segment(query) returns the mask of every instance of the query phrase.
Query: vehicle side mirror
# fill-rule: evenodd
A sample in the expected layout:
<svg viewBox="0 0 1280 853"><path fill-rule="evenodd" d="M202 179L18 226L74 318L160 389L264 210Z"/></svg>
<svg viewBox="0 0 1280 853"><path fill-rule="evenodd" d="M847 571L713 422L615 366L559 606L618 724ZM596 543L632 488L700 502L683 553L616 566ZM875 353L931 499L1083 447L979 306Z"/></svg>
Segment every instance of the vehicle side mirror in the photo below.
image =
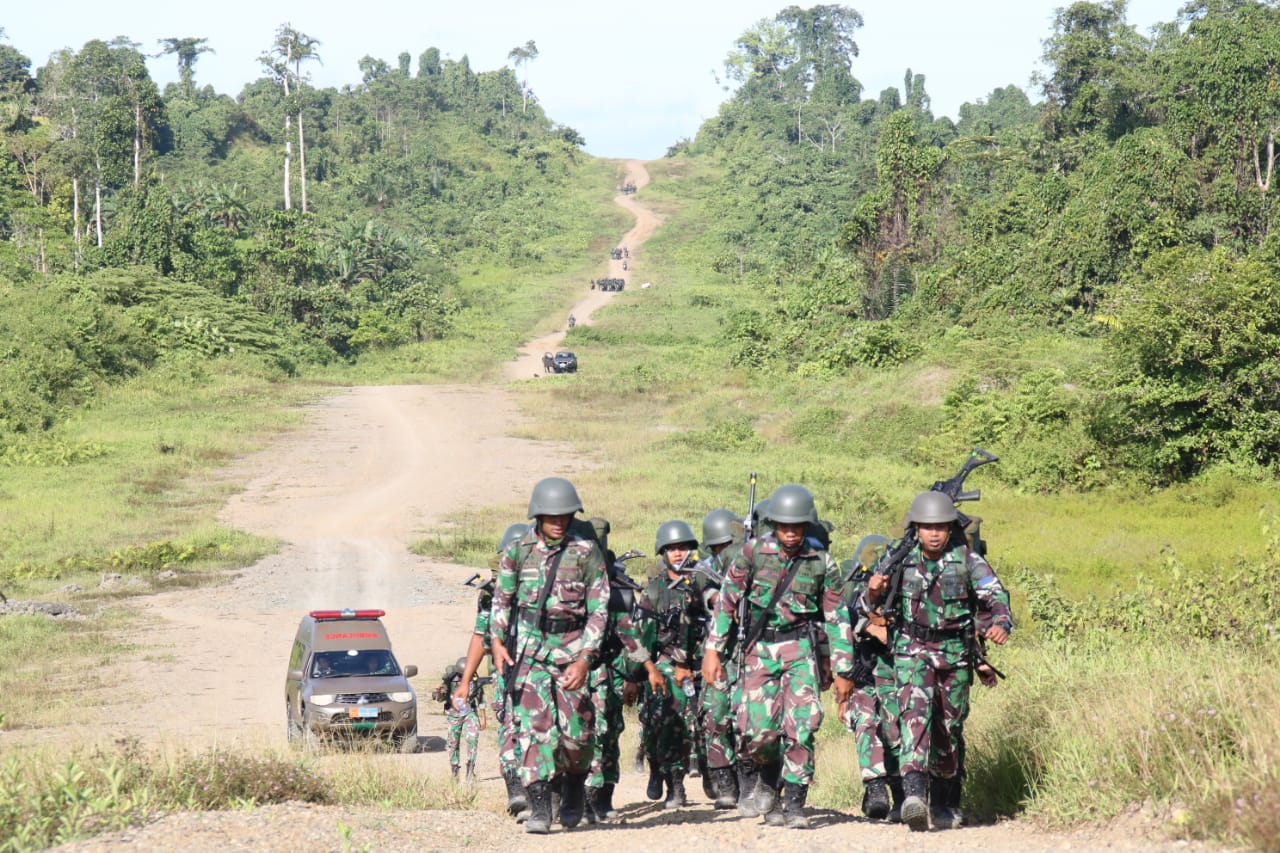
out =
<svg viewBox="0 0 1280 853"><path fill-rule="evenodd" d="M406 665L404 669L404 674L406 678L411 678L417 676L419 671L417 665Z"/></svg>
<svg viewBox="0 0 1280 853"><path fill-rule="evenodd" d="M301 681L303 677L303 672L299 669L290 669L287 674L287 680L292 681Z"/></svg>

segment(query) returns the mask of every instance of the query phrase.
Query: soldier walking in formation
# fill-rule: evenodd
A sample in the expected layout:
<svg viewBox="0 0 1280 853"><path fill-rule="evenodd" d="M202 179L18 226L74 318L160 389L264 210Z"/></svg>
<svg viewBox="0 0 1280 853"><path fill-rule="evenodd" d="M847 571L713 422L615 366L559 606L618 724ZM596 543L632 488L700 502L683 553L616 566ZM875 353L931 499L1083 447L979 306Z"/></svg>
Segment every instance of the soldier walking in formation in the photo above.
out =
<svg viewBox="0 0 1280 853"><path fill-rule="evenodd" d="M520 758L519 745L516 738L515 721L510 705L510 693L505 688L502 669L495 666L492 685L493 689L492 709L498 724L497 731L499 766L508 794L508 812L520 821L528 818L528 803L524 788L519 778ZM460 682L454 692L454 700L466 701L471 691L471 681L475 678L482 660L491 651L491 622L493 593L497 577L497 563L494 562L492 579L481 586L477 599L477 611ZM517 523L507 527L499 541L497 559L512 545L528 532L529 524Z"/></svg>
<svg viewBox="0 0 1280 853"><path fill-rule="evenodd" d="M478 681L470 680L464 693L460 688L467 661L465 657L446 668L436 694L437 700L442 702L448 724L446 743L452 778L456 781L460 773L462 743L464 736L466 741L467 761L466 781L470 784L475 782L475 766L478 753L479 733L483 727L484 699L483 688Z"/></svg>
<svg viewBox="0 0 1280 853"><path fill-rule="evenodd" d="M907 516L918 542L898 567L879 561L862 597L862 610L871 614L884 599L884 615L892 622L895 681L900 715L901 761L904 795L900 818L915 832L928 829L931 814L938 828L957 828L963 819L959 811L963 753L963 725L969 709L969 692L977 662L975 653L979 615L986 613L991 623L984 638L1000 645L1006 642L1013 627L1008 595L986 560L967 545L952 498L939 491L926 491L915 498Z"/></svg>
<svg viewBox="0 0 1280 853"><path fill-rule="evenodd" d="M730 634L722 661L726 674L726 684L720 685L704 679L702 690L702 738L716 809L732 808L753 794L754 778L749 785L739 785L735 691L738 684L738 669L735 657L736 634ZM728 565L741 545L742 521L729 509L718 509L707 513L702 522L702 546L706 555L696 566L706 583L704 598L709 612L714 613Z"/></svg>
<svg viewBox="0 0 1280 853"><path fill-rule="evenodd" d="M730 564L711 625L703 665L704 680L724 686L728 678L721 660L731 634L737 629L741 635L738 720L743 758L754 762L757 777L748 812L763 813L767 824L803 829L810 825L804 809L814 770L815 735L823 719L820 689L834 665L836 673L851 670L851 633L841 601L843 582L836 562L807 531L818 520L812 494L801 485L782 485L770 496L764 517L774 529L749 539ZM853 686L837 675L837 688L847 696ZM822 647L825 635L830 654Z"/></svg>
<svg viewBox="0 0 1280 853"><path fill-rule="evenodd" d="M571 523L583 506L572 483L561 477L548 477L535 484L528 507L531 529L507 550L500 563L492 610L492 650L495 664L504 670L517 722L517 738L521 752L520 776L531 808L525 831L542 835L550 831L552 778L563 773L563 787L559 818L565 828L577 827L585 813L585 785L595 746L595 708L587 684L591 666L599 655L606 625L609 588L601 549L590 537L571 531ZM508 646L508 627L515 625L514 645Z"/></svg>
<svg viewBox="0 0 1280 853"><path fill-rule="evenodd" d="M620 777L620 737L625 728L622 694L624 683L625 659L622 655L623 646L619 633L621 620L625 620L633 608L634 602L624 584L629 584L629 579L616 577L620 571L625 576L625 569L608 546L609 522L602 518L591 518L591 523L603 554L610 579L610 604L600 656L591 671L588 685L594 702L596 746L586 783L587 797L586 817L589 822L614 820L619 816L613 802L613 794Z"/></svg>
<svg viewBox="0 0 1280 853"><path fill-rule="evenodd" d="M688 804L684 784L695 751L693 721L697 712L696 700L703 638L708 615L702 597L702 586L692 572L698 541L688 523L676 519L658 526L654 547L662 562L638 598L636 628L623 637L631 661L644 666L649 676L643 702L645 750L651 772L646 794L652 800L662 799L666 787L665 808L674 809Z"/></svg>

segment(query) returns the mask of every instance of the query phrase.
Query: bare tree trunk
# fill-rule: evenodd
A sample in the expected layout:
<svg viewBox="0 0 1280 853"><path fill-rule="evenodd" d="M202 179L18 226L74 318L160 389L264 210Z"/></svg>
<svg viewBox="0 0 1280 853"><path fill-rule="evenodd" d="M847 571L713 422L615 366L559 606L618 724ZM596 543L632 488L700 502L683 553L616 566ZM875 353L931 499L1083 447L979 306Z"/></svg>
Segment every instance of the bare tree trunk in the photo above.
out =
<svg viewBox="0 0 1280 853"><path fill-rule="evenodd" d="M81 243L80 218L80 188L79 177L72 178L73 196L73 239L78 251Z"/></svg>
<svg viewBox="0 0 1280 853"><path fill-rule="evenodd" d="M292 209L291 192L292 129L292 114L288 111L289 105L289 85L288 72L286 71L283 77L286 113L285 118L285 148L283 186L284 194L284 208L287 212Z"/></svg>
<svg viewBox="0 0 1280 853"><path fill-rule="evenodd" d="M95 180L95 195L94 214L96 234L96 244L100 249L103 245L102 207L101 180Z"/></svg>
<svg viewBox="0 0 1280 853"><path fill-rule="evenodd" d="M304 134L303 129L303 117L300 107L297 117L298 128L299 166L301 197L301 210L303 214L308 213Z"/></svg>
<svg viewBox="0 0 1280 853"><path fill-rule="evenodd" d="M136 193L138 189L140 181L141 137L142 115L140 102L135 102L135 124L133 168L133 187Z"/></svg>

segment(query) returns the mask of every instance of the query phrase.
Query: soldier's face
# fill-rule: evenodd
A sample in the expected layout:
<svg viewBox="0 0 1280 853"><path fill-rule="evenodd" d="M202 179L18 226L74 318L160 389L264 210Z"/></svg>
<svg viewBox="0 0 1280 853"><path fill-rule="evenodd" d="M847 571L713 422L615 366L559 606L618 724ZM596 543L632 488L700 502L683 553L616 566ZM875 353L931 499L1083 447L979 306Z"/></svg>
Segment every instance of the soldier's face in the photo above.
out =
<svg viewBox="0 0 1280 853"><path fill-rule="evenodd" d="M564 514L562 515L545 515L540 517L542 534L544 539L555 540L563 538L573 518L573 514Z"/></svg>
<svg viewBox="0 0 1280 853"><path fill-rule="evenodd" d="M926 557L933 559L941 554L949 537L951 522L936 522L932 523L916 522L916 528L922 549Z"/></svg>
<svg viewBox="0 0 1280 853"><path fill-rule="evenodd" d="M795 550L803 540L806 527L805 523L777 523L774 527L776 536L780 544L788 551Z"/></svg>
<svg viewBox="0 0 1280 853"><path fill-rule="evenodd" d="M678 543L666 547L663 552L669 569L680 565L688 556L692 550L686 543Z"/></svg>

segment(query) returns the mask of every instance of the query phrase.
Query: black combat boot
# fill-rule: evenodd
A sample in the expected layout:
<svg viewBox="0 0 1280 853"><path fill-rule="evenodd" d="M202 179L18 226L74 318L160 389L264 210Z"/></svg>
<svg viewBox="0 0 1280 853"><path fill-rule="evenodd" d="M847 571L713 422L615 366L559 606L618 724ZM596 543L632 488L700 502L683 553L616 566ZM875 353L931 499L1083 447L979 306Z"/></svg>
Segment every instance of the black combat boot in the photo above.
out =
<svg viewBox="0 0 1280 853"><path fill-rule="evenodd" d="M963 818L959 805L961 787L959 778L943 778L930 775L930 815L933 827L937 829L953 829L961 827Z"/></svg>
<svg viewBox="0 0 1280 853"><path fill-rule="evenodd" d="M612 801L615 786L614 783L605 783L595 791L593 807L597 817L601 822L615 820L620 816Z"/></svg>
<svg viewBox="0 0 1280 853"><path fill-rule="evenodd" d="M699 772L701 779L702 789L705 797L713 801L717 799L717 794L715 780L713 773L706 764L705 759L699 759Z"/></svg>
<svg viewBox="0 0 1280 853"><path fill-rule="evenodd" d="M910 772L903 778L903 789L905 796L901 810L901 819L913 831L924 831L928 829L929 818L928 795L928 778L922 772Z"/></svg>
<svg viewBox="0 0 1280 853"><path fill-rule="evenodd" d="M583 819L585 808L585 782L587 774L575 773L566 773L564 777L559 819L560 824L567 829L575 828Z"/></svg>
<svg viewBox="0 0 1280 853"><path fill-rule="evenodd" d="M789 783L784 783L782 800L785 817L785 827L793 829L810 829L810 822L804 810L807 797L808 785Z"/></svg>
<svg viewBox="0 0 1280 853"><path fill-rule="evenodd" d="M474 763L468 763L465 777L467 785L474 785L476 780L475 769Z"/></svg>
<svg viewBox="0 0 1280 853"><path fill-rule="evenodd" d="M738 786L738 809L741 816L750 818L759 816L760 812L755 801L754 794L758 779L759 771L759 766L749 758L739 759L737 766Z"/></svg>
<svg viewBox="0 0 1280 853"><path fill-rule="evenodd" d="M685 771L681 769L666 774L667 790L667 797L664 805L664 809L675 809L687 805L687 799L684 785Z"/></svg>
<svg viewBox="0 0 1280 853"><path fill-rule="evenodd" d="M881 777L867 781L864 786L864 795L862 809L865 816L874 820L880 820L886 818L890 812L890 802L888 786L885 778Z"/></svg>
<svg viewBox="0 0 1280 853"><path fill-rule="evenodd" d="M717 810L733 808L738 802L739 795L737 775L732 767L710 769L710 774L715 793L714 806Z"/></svg>
<svg viewBox="0 0 1280 853"><path fill-rule="evenodd" d="M643 739L638 746L634 758L634 768L636 773L643 773L645 770L645 757Z"/></svg>
<svg viewBox="0 0 1280 853"><path fill-rule="evenodd" d="M767 816L769 812L773 811L778 798L782 765L780 761L769 764L760 765L755 787L754 798L755 805L758 812Z"/></svg>
<svg viewBox="0 0 1280 853"><path fill-rule="evenodd" d="M664 775L660 769L656 760L651 758L649 762L649 777L646 792L647 799L656 801L663 798L663 793Z"/></svg>
<svg viewBox="0 0 1280 853"><path fill-rule="evenodd" d="M526 794L530 809L530 814L525 826L525 832L535 834L549 834L551 825L551 795L550 784L545 781L538 781L526 787Z"/></svg>
<svg viewBox="0 0 1280 853"><path fill-rule="evenodd" d="M450 768L451 778L455 783L458 779L459 775L459 765L451 765Z"/></svg>
<svg viewBox="0 0 1280 853"><path fill-rule="evenodd" d="M506 787L508 799L507 808L509 814L514 816L528 808L529 804L524 787L520 784L517 770L513 768L503 772L503 777Z"/></svg>
<svg viewBox="0 0 1280 853"><path fill-rule="evenodd" d="M901 823L901 810L905 797L901 777L897 775L893 775L888 778L888 784L892 797L893 805L888 814L887 819L891 823Z"/></svg>

